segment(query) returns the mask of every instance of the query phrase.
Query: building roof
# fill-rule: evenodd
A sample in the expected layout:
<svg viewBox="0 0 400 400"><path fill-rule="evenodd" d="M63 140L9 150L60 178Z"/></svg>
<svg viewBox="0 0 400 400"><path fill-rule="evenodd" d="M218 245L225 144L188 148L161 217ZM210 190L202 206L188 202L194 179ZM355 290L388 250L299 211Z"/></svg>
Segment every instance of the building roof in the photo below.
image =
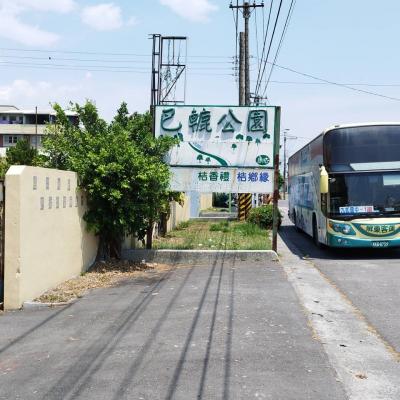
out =
<svg viewBox="0 0 400 400"><path fill-rule="evenodd" d="M36 110L34 109L18 109L17 107L9 105L0 105L0 114L11 114L22 115L20 114L27 115L34 115L36 114ZM38 114L43 115L56 115L56 113L53 109L39 110L38 108L37 113ZM65 110L65 114L68 116L73 116L78 115L74 112L69 110Z"/></svg>
<svg viewBox="0 0 400 400"><path fill-rule="evenodd" d="M12 105L1 105L0 103L0 112L4 111L17 110L18 110L18 108Z"/></svg>

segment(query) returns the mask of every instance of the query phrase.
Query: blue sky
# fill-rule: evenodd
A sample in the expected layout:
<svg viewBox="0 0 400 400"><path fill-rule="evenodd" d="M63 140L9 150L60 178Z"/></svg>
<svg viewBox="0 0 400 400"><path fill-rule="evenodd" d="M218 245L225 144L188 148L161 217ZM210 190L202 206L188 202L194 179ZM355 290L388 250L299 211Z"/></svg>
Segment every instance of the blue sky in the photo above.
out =
<svg viewBox="0 0 400 400"><path fill-rule="evenodd" d="M127 101L131 111L142 111L148 108L150 97L150 58L151 44L147 34L154 33L189 36L188 55L187 104L237 104L237 85L233 76L232 62L235 51L235 33L232 11L228 8L230 0L123 0L119 1L85 0L0 0L0 104L14 104L19 107L48 107L49 102L58 101L65 106L70 100L82 103L86 99L94 99L103 117L110 119L121 101ZM400 12L400 1L386 0L377 6L377 2L356 0L298 0L277 63L283 66L332 81L350 84L400 84L398 75L400 58L396 50L399 33L398 16ZM339 123L378 121L398 121L400 102L325 84L275 67L267 92L270 104L282 105L282 126L300 138L289 142L291 152L327 127ZM400 86L353 86L358 88L400 99ZM256 79L257 68L255 30L255 13L251 22L252 81ZM114 67L124 65L138 72L131 73L94 71L93 65ZM90 55L85 52L110 53L133 53L129 56ZM260 10L257 14L259 43L262 35L262 14ZM282 18L286 15L291 0L283 0ZM53 69L57 65L72 65L75 70ZM265 16L271 2L265 0ZM203 58L197 56L216 56L221 58ZM280 0L274 0L275 12ZM83 54L67 53L62 51L84 52ZM280 34L282 25L276 30ZM20 51L4 50L12 48Z"/></svg>

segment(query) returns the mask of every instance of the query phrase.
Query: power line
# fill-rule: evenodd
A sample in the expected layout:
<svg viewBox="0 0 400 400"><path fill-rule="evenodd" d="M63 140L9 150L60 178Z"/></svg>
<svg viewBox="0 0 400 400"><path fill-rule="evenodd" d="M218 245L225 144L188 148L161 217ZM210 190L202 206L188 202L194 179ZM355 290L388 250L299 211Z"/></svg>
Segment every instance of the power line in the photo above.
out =
<svg viewBox="0 0 400 400"><path fill-rule="evenodd" d="M323 82L329 84L336 86L345 88L354 91L375 96L387 99L396 101L400 101L400 98L393 97L384 95L382 94L369 91L366 90L353 87L347 84L344 84L317 77L313 75L295 70L291 68L272 63L267 61L267 63L273 65L278 68L284 70L306 77Z"/></svg>
<svg viewBox="0 0 400 400"><path fill-rule="evenodd" d="M61 70L76 71L97 72L120 73L145 74L147 74L152 71L149 69L112 69L97 67L88 68L83 66L72 66L48 65L28 64L20 63L16 65L12 63L0 63L0 67L7 68L39 69L48 70ZM205 72L190 72L190 75L218 76L234 76L234 73ZM207 69L198 69L200 70L207 71Z"/></svg>
<svg viewBox="0 0 400 400"><path fill-rule="evenodd" d="M238 4L238 0L236 2L236 10L232 8L232 12L235 28L235 39L236 37L235 44L235 56L234 60L235 70L235 76L237 79L238 60L238 9L239 11ZM237 85L239 84L237 81ZM236 17L235 15L236 13Z"/></svg>
<svg viewBox="0 0 400 400"><path fill-rule="evenodd" d="M257 7L255 10L255 30L256 46L257 57L259 60L259 48L258 31L257 14ZM264 9L264 8L265 7L261 8Z"/></svg>
<svg viewBox="0 0 400 400"><path fill-rule="evenodd" d="M150 62L143 60L135 60L131 59L123 60L98 59L67 58L61 57L47 57L43 56L41 57L29 56L7 55L2 54L0 57L2 58L13 59L39 60L56 61L65 61L88 62L93 62L116 63L124 63L143 64L147 64ZM191 61L192 64L234 64L234 60L230 61Z"/></svg>
<svg viewBox="0 0 400 400"><path fill-rule="evenodd" d="M108 69L96 69L92 68L74 67L69 67L47 66L43 66L24 64L17 65L13 65L2 63L0 63L0 67L7 68L21 68L25 69L56 70L82 71L91 72L100 72L123 73L135 73L148 74L151 70L146 71L142 70L120 70L116 69L112 70Z"/></svg>
<svg viewBox="0 0 400 400"><path fill-rule="evenodd" d="M269 28L271 14L273 6L274 0L272 0L269 11L267 26L264 36L264 39L262 52L261 59L257 60L259 61L259 67L257 77L255 94L257 92L257 88L259 83L259 81L262 65L264 58L265 51Z"/></svg>
<svg viewBox="0 0 400 400"><path fill-rule="evenodd" d="M270 83L279 84L283 84L304 85L328 85L331 83L321 82L310 82L290 81L281 81L271 80ZM356 83L341 83L342 85L355 86L376 87L400 87L400 83L390 84L382 84Z"/></svg>
<svg viewBox="0 0 400 400"><path fill-rule="evenodd" d="M256 96L257 96L265 71L269 56L273 41L276 29L277 24L279 19L282 3L282 0L280 0L279 6L277 14L275 21L273 30L270 42L269 41L269 46L267 54L264 61L264 65L263 70L260 77L258 84L255 91Z"/></svg>
<svg viewBox="0 0 400 400"><path fill-rule="evenodd" d="M269 74L263 93L262 97L266 97L265 96L270 79L273 72L273 69L279 55L283 41L290 23L291 18L293 13L296 2L296 0L291 0L291 2L287 17L285 23L279 43L274 59L273 64L271 67Z"/></svg>
<svg viewBox="0 0 400 400"><path fill-rule="evenodd" d="M150 70L146 71L128 70L118 70L96 69L75 68L53 67L44 67L22 66L13 66L12 68L32 69L36 69L68 71L75 71L94 72L115 73L138 74L149 74ZM225 76L234 77L234 74L222 73L200 73L194 72L189 74L191 76ZM3 67L0 63L0 67L7 68L7 67L11 68L11 66L4 65Z"/></svg>
<svg viewBox="0 0 400 400"><path fill-rule="evenodd" d="M93 55L116 56L126 57L124 56L146 57L151 58L151 54L126 53L120 52L122 53L105 52L83 51L59 50L28 49L6 48L0 48L0 51L26 52L42 53L63 54L88 54ZM189 58L193 58L226 59L232 59L232 56L202 55L193 55Z"/></svg>
<svg viewBox="0 0 400 400"><path fill-rule="evenodd" d="M104 65L77 65L69 64L47 63L28 63L8 61L0 61L0 65L19 65L39 67L58 67L81 68L86 69L97 68L115 70L131 70L134 68L142 70L150 70L144 67L126 66ZM208 70L212 71L217 70L221 70L230 71L234 69L233 67L205 67L207 66L202 67L198 66L199 67L191 67L190 70Z"/></svg>
<svg viewBox="0 0 400 400"><path fill-rule="evenodd" d="M100 52L88 51L83 51L61 50L54 50L32 49L28 49L6 48L0 48L1 51L24 52L37 53L68 54L87 54L94 55L117 56L125 56L148 57L152 56L149 54L125 53Z"/></svg>

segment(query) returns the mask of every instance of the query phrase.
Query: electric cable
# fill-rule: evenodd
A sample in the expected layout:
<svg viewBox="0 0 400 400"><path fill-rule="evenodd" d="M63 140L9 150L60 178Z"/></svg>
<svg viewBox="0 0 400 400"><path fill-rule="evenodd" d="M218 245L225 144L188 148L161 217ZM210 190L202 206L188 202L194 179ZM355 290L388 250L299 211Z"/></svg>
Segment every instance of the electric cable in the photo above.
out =
<svg viewBox="0 0 400 400"><path fill-rule="evenodd" d="M280 14L282 4L283 0L280 0L279 6L277 14L275 21L273 30L271 38L269 45L268 51L266 57L264 61L264 65L259 82L258 87L255 92L256 96L258 95L258 90L260 89L260 85L265 72L266 66L267 65L269 56L273 41L276 29Z"/></svg>
<svg viewBox="0 0 400 400"><path fill-rule="evenodd" d="M295 70L291 68L276 64L274 64L277 68L291 72L296 74L316 80L329 84L336 86L345 88L354 91L383 98L396 101L400 101L400 98L393 97L384 95L379 93L368 91L366 90L353 87L347 84L344 84L332 81L322 78L306 73ZM273 63L267 62L268 64L272 64Z"/></svg>
<svg viewBox="0 0 400 400"><path fill-rule="evenodd" d="M282 7L282 0L280 0L279 5L278 11L276 17L274 27L271 38L270 43L269 41L268 51L264 61L264 65L258 84L258 86L255 91L257 97L258 93L265 71L265 70L269 56L269 54L271 50L272 44L274 40L275 33Z"/></svg>
<svg viewBox="0 0 400 400"><path fill-rule="evenodd" d="M259 65L259 68L257 76L255 94L257 91L257 90L259 83L260 74L265 52L267 38L268 36L269 27L270 23L271 14L274 2L274 0L272 0L269 11L269 13L266 31L265 32L263 46L262 53Z"/></svg>
<svg viewBox="0 0 400 400"><path fill-rule="evenodd" d="M151 54L147 54L129 53L130 52L122 53L103 52L85 51L58 50L29 49L6 48L0 47L0 51L25 52L49 53L58 54L56 53L63 54L83 54L111 56L120 56L122 57L127 56L146 57L151 58ZM192 55L191 58L206 58L232 59L232 56L208 55Z"/></svg>
<svg viewBox="0 0 400 400"><path fill-rule="evenodd" d="M271 67L267 81L263 92L262 97L266 97L265 96L270 79L273 72L274 66L278 58L282 45L284 39L286 35L287 30L289 26L296 2L296 0L291 0L291 2L287 17L284 26L282 33L276 53L274 59L273 64Z"/></svg>

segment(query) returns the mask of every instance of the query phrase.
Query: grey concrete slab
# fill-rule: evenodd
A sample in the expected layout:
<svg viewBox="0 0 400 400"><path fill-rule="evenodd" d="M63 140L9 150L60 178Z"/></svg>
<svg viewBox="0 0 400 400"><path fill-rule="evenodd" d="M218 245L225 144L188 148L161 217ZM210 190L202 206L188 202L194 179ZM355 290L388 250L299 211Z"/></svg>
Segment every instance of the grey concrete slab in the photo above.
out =
<svg viewBox="0 0 400 400"><path fill-rule="evenodd" d="M278 260L277 254L273 251L269 250L170 250L166 249L158 250L136 249L132 249L128 250L123 250L122 257L131 261L169 264L178 265L176 264L193 265L210 265L223 259L224 263L240 261L253 262L266 262Z"/></svg>
<svg viewBox="0 0 400 400"><path fill-rule="evenodd" d="M325 400L346 399L345 395L318 341L313 339L298 300L278 262L246 262L222 258L207 266L180 267L165 275L150 274L148 278L125 281L117 287L96 290L73 304L56 309L11 312L0 315L0 399L186 399L250 399L299 400L306 399Z"/></svg>
<svg viewBox="0 0 400 400"><path fill-rule="evenodd" d="M291 222L281 228L281 237L292 251L294 253L312 260L313 264L333 283L339 288L360 311L367 320L396 351L400 354L400 249L340 249L316 248L309 236L301 232L296 231Z"/></svg>

